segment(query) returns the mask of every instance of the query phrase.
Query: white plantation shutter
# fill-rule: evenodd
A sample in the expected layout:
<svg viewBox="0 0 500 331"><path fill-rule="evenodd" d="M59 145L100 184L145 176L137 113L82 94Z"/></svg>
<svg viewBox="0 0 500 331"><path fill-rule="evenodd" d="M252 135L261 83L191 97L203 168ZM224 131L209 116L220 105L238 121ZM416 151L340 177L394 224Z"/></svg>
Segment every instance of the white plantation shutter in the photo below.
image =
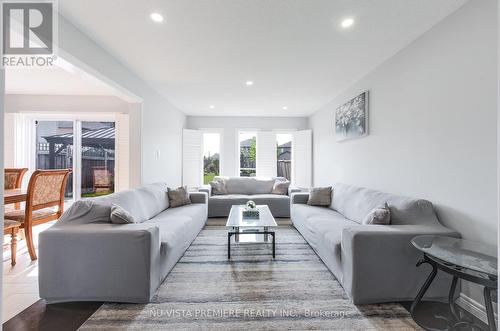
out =
<svg viewBox="0 0 500 331"><path fill-rule="evenodd" d="M203 168L202 151L202 132L198 130L183 129L183 164L182 181L184 186L193 187L200 187L202 184L202 172Z"/></svg>
<svg viewBox="0 0 500 331"><path fill-rule="evenodd" d="M293 163L293 173L292 177L293 185L302 188L310 188L312 184L312 130L302 130L294 133L293 149L292 153Z"/></svg>
<svg viewBox="0 0 500 331"><path fill-rule="evenodd" d="M129 142L130 137L129 114L118 114L115 122L116 128L116 155L117 159L115 165L115 183L116 187L115 190L118 191L129 189L130 183L129 181L130 177L130 140Z"/></svg>
<svg viewBox="0 0 500 331"><path fill-rule="evenodd" d="M275 177L277 174L277 154L276 135L274 132L262 131L257 133L256 170L256 175L259 177Z"/></svg>

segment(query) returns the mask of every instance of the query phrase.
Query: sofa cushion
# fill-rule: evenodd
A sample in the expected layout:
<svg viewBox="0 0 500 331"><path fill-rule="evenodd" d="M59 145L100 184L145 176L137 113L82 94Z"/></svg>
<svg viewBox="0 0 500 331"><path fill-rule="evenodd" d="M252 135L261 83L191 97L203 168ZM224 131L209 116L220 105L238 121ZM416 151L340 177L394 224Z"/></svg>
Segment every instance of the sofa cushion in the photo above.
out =
<svg viewBox="0 0 500 331"><path fill-rule="evenodd" d="M160 271L162 280L166 277L168 273L182 256L192 242L204 226L207 218L207 206L204 204L192 204L174 208L169 208L145 223L157 225L160 231Z"/></svg>
<svg viewBox="0 0 500 331"><path fill-rule="evenodd" d="M344 184L338 183L333 186L333 198L330 207L342 214L349 219L359 223L375 208L387 202L389 206L391 214L391 224L403 225L406 224L435 224L438 220L435 212L432 203L426 200L409 198L390 194L365 188L352 186Z"/></svg>
<svg viewBox="0 0 500 331"><path fill-rule="evenodd" d="M191 200L190 200L188 191L186 186L182 187L179 187L175 189L167 188L168 197L170 206L172 208L178 207L186 205L191 204Z"/></svg>
<svg viewBox="0 0 500 331"><path fill-rule="evenodd" d="M60 224L71 222L73 224L103 223L110 223L111 204L107 204L99 203L94 199L77 200L66 210L60 218L58 222Z"/></svg>
<svg viewBox="0 0 500 331"><path fill-rule="evenodd" d="M225 179L221 177L217 177L213 179L215 180L209 182L210 188L211 186L211 191L213 195L224 195L228 193L226 188Z"/></svg>
<svg viewBox="0 0 500 331"><path fill-rule="evenodd" d="M343 228L358 224L347 219L342 215L326 207L313 207L305 205L293 205L292 210L293 224L310 245L340 281L343 275L341 259L341 240Z"/></svg>
<svg viewBox="0 0 500 331"><path fill-rule="evenodd" d="M311 188L309 192L309 198L307 202L308 205L315 206L329 206L331 203L332 196L331 191L332 193L332 187L319 187L317 188Z"/></svg>
<svg viewBox="0 0 500 331"><path fill-rule="evenodd" d="M118 192L110 195L92 199L96 203L106 205L110 207L113 203L124 207L134 218L137 222L141 223L155 216L169 207L166 184L162 183L156 183L134 189Z"/></svg>
<svg viewBox="0 0 500 331"><path fill-rule="evenodd" d="M120 206L117 205L112 203L110 217L111 223L116 224L130 224L137 223L137 222L133 216L126 210Z"/></svg>
<svg viewBox="0 0 500 331"><path fill-rule="evenodd" d="M387 225L390 224L391 220L391 216L390 209L387 203L384 204L375 208L363 219L362 224Z"/></svg>
<svg viewBox="0 0 500 331"><path fill-rule="evenodd" d="M272 194L287 195L290 184L291 184L290 181L285 178L281 177L277 177L273 186L272 193L271 191Z"/></svg>
<svg viewBox="0 0 500 331"><path fill-rule="evenodd" d="M226 189L228 194L267 194L271 193L274 185L274 179L259 178L251 177L229 177L225 179Z"/></svg>

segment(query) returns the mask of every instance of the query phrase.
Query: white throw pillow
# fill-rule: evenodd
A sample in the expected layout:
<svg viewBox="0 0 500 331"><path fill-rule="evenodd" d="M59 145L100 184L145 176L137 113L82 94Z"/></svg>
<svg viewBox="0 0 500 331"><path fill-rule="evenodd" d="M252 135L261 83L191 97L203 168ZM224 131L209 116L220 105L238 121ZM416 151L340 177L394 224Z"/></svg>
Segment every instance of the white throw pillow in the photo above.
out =
<svg viewBox="0 0 500 331"><path fill-rule="evenodd" d="M391 222L391 214L390 209L387 203L384 204L375 208L363 219L362 224L379 225L389 225Z"/></svg>
<svg viewBox="0 0 500 331"><path fill-rule="evenodd" d="M110 217L111 223L116 224L129 224L138 223L134 217L127 211L118 205L114 204L112 204Z"/></svg>

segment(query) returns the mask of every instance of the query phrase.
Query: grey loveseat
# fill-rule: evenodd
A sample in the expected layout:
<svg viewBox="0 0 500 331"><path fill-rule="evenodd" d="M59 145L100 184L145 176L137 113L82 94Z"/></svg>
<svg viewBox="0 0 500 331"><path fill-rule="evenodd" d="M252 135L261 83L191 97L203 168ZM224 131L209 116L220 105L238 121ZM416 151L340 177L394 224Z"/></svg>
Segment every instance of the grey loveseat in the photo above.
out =
<svg viewBox="0 0 500 331"><path fill-rule="evenodd" d="M169 209L166 184L158 183L98 198L78 201L67 210L56 224L39 234L39 285L40 297L50 303L70 301L104 301L141 303L150 301L158 287L205 225L207 217L206 194L201 192L191 193L190 197L192 204ZM141 222L137 224L112 224L109 219L110 207L113 202L125 209Z"/></svg>
<svg viewBox="0 0 500 331"><path fill-rule="evenodd" d="M227 194L219 195L212 194L212 190L210 186L205 186L198 190L208 193L208 217L228 217L232 205L242 205L251 200L255 201L257 205L262 204L268 205L273 216L276 217L290 217L290 196L291 192L297 192L301 190L289 188L287 194L272 194L274 184L276 179L272 178L244 177L220 177L224 179Z"/></svg>
<svg viewBox="0 0 500 331"><path fill-rule="evenodd" d="M352 301L357 304L413 300L429 273L431 268L422 266L418 269L415 264L422 257L410 242L413 237L426 234L434 234L459 237L458 233L445 227L440 224L431 202L424 200L412 199L363 188L340 184L333 185L332 202L329 207L307 206L308 193L296 193L292 195L291 215L292 223L319 256L341 284ZM391 212L391 225L362 225L361 221L370 211L387 202ZM426 296L432 298L445 298L448 294L451 278L438 274Z"/></svg>

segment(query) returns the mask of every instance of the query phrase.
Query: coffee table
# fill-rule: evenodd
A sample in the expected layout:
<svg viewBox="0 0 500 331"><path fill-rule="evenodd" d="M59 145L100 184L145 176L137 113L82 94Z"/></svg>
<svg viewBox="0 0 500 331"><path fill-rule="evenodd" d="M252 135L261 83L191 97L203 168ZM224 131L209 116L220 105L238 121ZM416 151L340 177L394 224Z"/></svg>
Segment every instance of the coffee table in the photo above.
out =
<svg viewBox="0 0 500 331"><path fill-rule="evenodd" d="M275 259L275 239L276 235L274 231L269 230L270 227L277 227L277 224L267 205L257 205L256 207L259 211L259 218L257 219L243 217L243 210L245 210L245 205L232 205L226 225L226 227L230 228L228 232L228 259L231 259L231 238L234 234L236 244L237 242L238 244L240 235L245 234L256 234L263 235L264 239L263 243L269 243L269 235L272 236L272 254Z"/></svg>

